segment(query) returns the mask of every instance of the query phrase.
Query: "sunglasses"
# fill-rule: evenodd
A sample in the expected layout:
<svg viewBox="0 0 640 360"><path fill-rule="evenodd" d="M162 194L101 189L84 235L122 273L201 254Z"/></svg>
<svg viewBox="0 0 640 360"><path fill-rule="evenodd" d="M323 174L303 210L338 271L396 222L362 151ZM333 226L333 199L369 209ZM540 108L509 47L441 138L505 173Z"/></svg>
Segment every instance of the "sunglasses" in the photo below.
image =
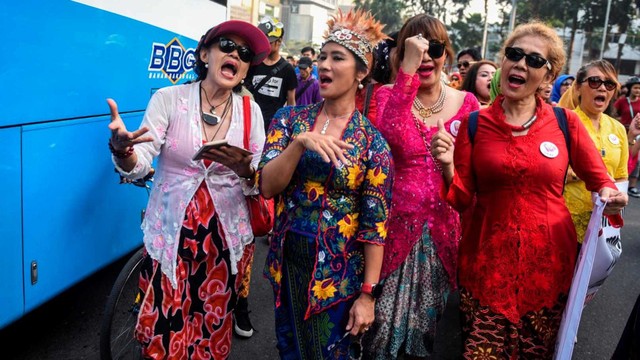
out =
<svg viewBox="0 0 640 360"><path fill-rule="evenodd" d="M581 81L580 83L588 82L589 87L593 89L598 89L603 83L604 85L606 90L609 91L613 90L617 87L617 83L611 80L603 80L596 76L593 76Z"/></svg>
<svg viewBox="0 0 640 360"><path fill-rule="evenodd" d="M572 84L572 82L563 82L562 81L561 86L571 86Z"/></svg>
<svg viewBox="0 0 640 360"><path fill-rule="evenodd" d="M445 49L445 43L441 42L437 40L429 40L429 47L427 51L428 55L433 59L436 59L442 57L444 53Z"/></svg>
<svg viewBox="0 0 640 360"><path fill-rule="evenodd" d="M254 54L252 50L245 46L241 46L235 43L233 40L222 37L220 37L218 42L220 50L225 53L229 54L236 50L241 61L249 63L253 60Z"/></svg>
<svg viewBox="0 0 640 360"><path fill-rule="evenodd" d="M457 67L460 68L464 67L466 68L476 63L476 61L470 61L472 62L466 61L464 61L459 63L458 62Z"/></svg>
<svg viewBox="0 0 640 360"><path fill-rule="evenodd" d="M541 68L546 65L549 71L551 69L551 65L548 60L541 56L533 54L526 54L522 49L518 48L510 47L505 47L505 57L511 61L518 62L524 57L526 62L527 66L534 68Z"/></svg>

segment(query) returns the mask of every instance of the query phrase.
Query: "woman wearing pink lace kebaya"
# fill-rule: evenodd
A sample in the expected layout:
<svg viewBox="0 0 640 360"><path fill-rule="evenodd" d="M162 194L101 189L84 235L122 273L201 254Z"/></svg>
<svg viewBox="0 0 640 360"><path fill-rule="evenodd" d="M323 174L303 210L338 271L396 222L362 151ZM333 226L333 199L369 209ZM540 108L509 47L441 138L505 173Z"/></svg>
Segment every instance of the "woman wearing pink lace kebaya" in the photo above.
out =
<svg viewBox="0 0 640 360"><path fill-rule="evenodd" d="M364 340L366 351L371 358L384 359L396 358L400 355L425 358L432 354L437 321L443 313L450 290L454 289L457 249L460 233L459 215L438 194L443 180L439 163L431 157L429 145L432 137L437 131L437 119L443 119L452 136L457 136L460 120L470 112L479 109L478 100L470 93L462 92L445 85L441 80L444 64L455 57L445 27L437 18L422 14L409 19L399 33L397 55L394 66L397 71L395 85L381 88L377 93L378 109L378 128L390 145L395 163L396 174L393 191L390 219L381 277L384 281L381 295L376 304L376 320Z"/></svg>

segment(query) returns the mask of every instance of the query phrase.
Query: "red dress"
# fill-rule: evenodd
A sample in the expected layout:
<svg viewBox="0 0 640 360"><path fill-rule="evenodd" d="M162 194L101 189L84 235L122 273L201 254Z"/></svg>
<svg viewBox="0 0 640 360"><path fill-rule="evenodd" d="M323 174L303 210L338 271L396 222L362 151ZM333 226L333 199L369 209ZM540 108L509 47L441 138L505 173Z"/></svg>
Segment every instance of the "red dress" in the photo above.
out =
<svg viewBox="0 0 640 360"><path fill-rule="evenodd" d="M473 196L477 195L477 202L472 211L470 221L463 224L463 233L459 248L459 284L483 305L504 316L513 323L517 323L524 314L544 308L552 308L562 294L568 294L577 256L576 233L562 195L569 155L563 134L559 127L551 106L538 100L536 112L537 118L525 136L513 136L511 127L505 122L501 96L488 108L479 111L478 125L473 144L469 141L466 118L462 121L456 142L454 160L456 172L446 200L459 211L465 210L472 202ZM605 186L615 189L614 183L608 178L605 166L587 131L573 111L566 111L571 145L570 153L572 166L578 176L585 181L588 190L597 191Z"/></svg>

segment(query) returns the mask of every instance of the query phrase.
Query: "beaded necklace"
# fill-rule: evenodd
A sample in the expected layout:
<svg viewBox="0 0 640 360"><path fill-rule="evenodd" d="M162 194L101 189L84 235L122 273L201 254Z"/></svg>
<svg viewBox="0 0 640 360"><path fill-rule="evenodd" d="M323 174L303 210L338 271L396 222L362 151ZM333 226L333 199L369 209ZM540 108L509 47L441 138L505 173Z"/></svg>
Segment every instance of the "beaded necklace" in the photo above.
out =
<svg viewBox="0 0 640 360"><path fill-rule="evenodd" d="M445 87L441 84L441 91L439 96L435 103L432 106L426 107L421 103L417 96L413 99L413 106L417 109L419 114L422 118L422 122L426 124L426 120L434 114L438 113L443 110L446 97L446 91Z"/></svg>

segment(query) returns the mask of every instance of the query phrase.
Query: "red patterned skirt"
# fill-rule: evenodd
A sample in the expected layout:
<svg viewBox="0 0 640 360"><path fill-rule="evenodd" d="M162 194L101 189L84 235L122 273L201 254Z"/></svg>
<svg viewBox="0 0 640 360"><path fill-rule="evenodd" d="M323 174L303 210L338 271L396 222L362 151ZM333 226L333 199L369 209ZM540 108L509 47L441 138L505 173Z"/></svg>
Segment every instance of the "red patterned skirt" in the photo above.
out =
<svg viewBox="0 0 640 360"><path fill-rule="evenodd" d="M245 255L238 265L238 275L231 275L229 252L209 193L204 183L199 188L187 207L180 235L177 256L177 289L173 289L168 278L161 272L158 262L147 256L140 275L140 289L144 297L136 329L136 337L142 345L144 357L148 359L225 359L230 355L232 327L232 312L236 303L237 291L249 248L245 248Z"/></svg>
<svg viewBox="0 0 640 360"><path fill-rule="evenodd" d="M468 290L460 287L460 306L462 326L463 346L463 359L491 360L512 359L552 359L554 354L556 340L564 308L566 304L566 296L562 296L551 309L543 308L537 311L530 312L521 317L519 322L515 324L510 321L503 315L492 311L489 307L481 306Z"/></svg>

